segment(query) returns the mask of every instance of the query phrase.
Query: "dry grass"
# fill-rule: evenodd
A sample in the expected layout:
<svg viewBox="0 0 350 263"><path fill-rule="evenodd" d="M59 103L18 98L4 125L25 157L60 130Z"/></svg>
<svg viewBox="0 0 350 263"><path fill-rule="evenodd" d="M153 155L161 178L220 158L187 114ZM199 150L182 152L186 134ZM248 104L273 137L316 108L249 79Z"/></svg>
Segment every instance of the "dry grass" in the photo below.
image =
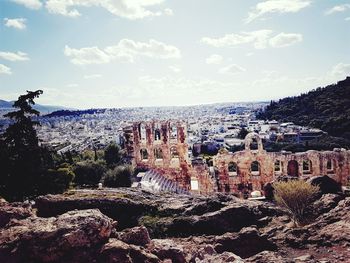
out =
<svg viewBox="0 0 350 263"><path fill-rule="evenodd" d="M298 225L302 223L304 220L305 213L305 209L309 206L312 201L313 197L317 194L319 190L319 186L314 186L302 180L294 180L286 182L278 182L273 185L275 190L274 194L277 204L287 209L290 213L294 222Z"/></svg>

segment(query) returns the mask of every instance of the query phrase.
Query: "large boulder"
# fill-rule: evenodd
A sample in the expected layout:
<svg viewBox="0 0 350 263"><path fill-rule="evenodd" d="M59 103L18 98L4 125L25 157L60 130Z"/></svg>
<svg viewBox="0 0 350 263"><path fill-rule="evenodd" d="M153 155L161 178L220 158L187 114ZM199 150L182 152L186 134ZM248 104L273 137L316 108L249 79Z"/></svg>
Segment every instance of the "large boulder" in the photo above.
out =
<svg viewBox="0 0 350 263"><path fill-rule="evenodd" d="M247 227L242 229L239 233L227 233L221 236L214 237L214 246L215 250L219 253L226 251L231 252L243 258L246 258L266 250L271 251L276 250L276 245L272 243L268 240L266 236L261 236L256 228L251 227Z"/></svg>
<svg viewBox="0 0 350 263"><path fill-rule="evenodd" d="M322 215L328 212L332 209L336 207L339 202L345 198L341 195L337 194L324 194L317 200L313 203L311 208L313 216L317 216Z"/></svg>
<svg viewBox="0 0 350 263"><path fill-rule="evenodd" d="M152 253L156 255L161 259L163 260L170 259L172 263L183 263L187 262L186 259L186 254L182 245L170 239L153 239L148 248Z"/></svg>
<svg viewBox="0 0 350 263"><path fill-rule="evenodd" d="M57 217L46 218L32 217L17 221L13 221L4 228L0 230L0 262L80 262L84 260L90 260L94 252L99 247L109 238L112 228L112 220L97 210L83 210L81 211L71 211Z"/></svg>
<svg viewBox="0 0 350 263"><path fill-rule="evenodd" d="M138 222L138 218L147 213L152 213L155 209L155 207L148 203L147 200L135 200L136 194L129 197L128 195L121 192L106 192L95 190L81 190L71 194L39 196L36 201L37 212L38 216L46 217L55 216L77 209L79 210L90 209L99 209L102 213L115 220L118 221L118 228L121 229L137 226Z"/></svg>
<svg viewBox="0 0 350 263"><path fill-rule="evenodd" d="M5 225L9 223L11 219L17 219L17 220L26 218L34 215L30 205L29 204L17 203L8 203L3 199L1 200L0 201L0 228L4 227Z"/></svg>
<svg viewBox="0 0 350 263"><path fill-rule="evenodd" d="M268 251L263 251L253 256L246 259L245 260L246 263L264 263L268 262L281 263L289 263L293 261L284 258L276 252Z"/></svg>
<svg viewBox="0 0 350 263"><path fill-rule="evenodd" d="M136 227L128 229L126 229L118 233L117 234L117 238L122 241L128 244L131 244L141 246L145 246L149 243L151 242L150 237L146 227L142 226L138 227Z"/></svg>
<svg viewBox="0 0 350 263"><path fill-rule="evenodd" d="M175 218L165 226L166 234L172 236L182 236L184 237L192 235L219 235L228 232L235 232L240 230L244 227L255 225L260 227L268 223L268 217L282 214L283 212L279 209L267 203L261 203L250 201L236 201L238 202L230 203L216 211L197 216L179 216Z"/></svg>
<svg viewBox="0 0 350 263"><path fill-rule="evenodd" d="M127 244L117 239L110 239L108 243L107 243L101 248L99 258L99 262L108 263L137 263L141 262L146 263L159 263L160 259L156 256L137 246Z"/></svg>
<svg viewBox="0 0 350 263"><path fill-rule="evenodd" d="M321 195L322 194L326 194L330 193L335 194L340 193L342 192L341 185L337 182L328 176L326 175L324 176L316 176L309 179L308 182L312 184L312 185L316 185L319 186Z"/></svg>

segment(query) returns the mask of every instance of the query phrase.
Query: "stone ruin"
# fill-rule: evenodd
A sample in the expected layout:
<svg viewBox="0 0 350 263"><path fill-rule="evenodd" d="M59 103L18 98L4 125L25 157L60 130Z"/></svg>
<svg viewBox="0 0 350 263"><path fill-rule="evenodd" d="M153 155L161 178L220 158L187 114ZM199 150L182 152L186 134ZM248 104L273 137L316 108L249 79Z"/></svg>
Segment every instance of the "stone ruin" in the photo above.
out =
<svg viewBox="0 0 350 263"><path fill-rule="evenodd" d="M203 161L189 161L186 124L178 121L152 121L150 122L136 122L131 126L124 128L125 148L133 166L147 170L152 170L169 180L173 181L179 188L192 193L208 194L218 192L234 193L244 197L248 196L253 191L263 191L265 185L274 181L285 178L295 178L307 180L316 176L326 175L341 185L348 185L350 178L350 151L342 149L335 149L331 151L320 151L310 150L302 153L280 152L265 152L262 141L257 133L249 133L245 139L245 149L234 153L226 151L220 151L213 159L213 166L209 166Z"/></svg>

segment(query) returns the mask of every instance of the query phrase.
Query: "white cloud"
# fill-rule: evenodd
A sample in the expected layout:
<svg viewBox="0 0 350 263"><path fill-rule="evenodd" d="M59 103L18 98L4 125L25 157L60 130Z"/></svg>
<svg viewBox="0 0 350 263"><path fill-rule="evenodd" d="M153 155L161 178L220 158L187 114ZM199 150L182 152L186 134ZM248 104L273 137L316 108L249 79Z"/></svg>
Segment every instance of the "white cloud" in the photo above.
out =
<svg viewBox="0 0 350 263"><path fill-rule="evenodd" d="M72 84L67 84L66 87L70 88L74 88L79 86L79 85L75 83L70 83Z"/></svg>
<svg viewBox="0 0 350 263"><path fill-rule="evenodd" d="M1 52L0 50L0 59L4 59L10 61L28 61L29 59L28 55L26 53L18 51L17 53L9 52Z"/></svg>
<svg viewBox="0 0 350 263"><path fill-rule="evenodd" d="M350 64L340 63L336 64L338 65L333 66L332 70L330 71L330 75L334 77L341 77L350 76Z"/></svg>
<svg viewBox="0 0 350 263"><path fill-rule="evenodd" d="M350 21L350 17L346 17L345 20L346 21Z"/></svg>
<svg viewBox="0 0 350 263"><path fill-rule="evenodd" d="M12 2L23 5L28 8L31 9L36 9L36 10L41 8L42 6L42 5L41 1L37 0L11 0Z"/></svg>
<svg viewBox="0 0 350 263"><path fill-rule="evenodd" d="M273 31L271 30L260 30L256 31L248 32L243 32L239 34L226 34L225 36L218 38L203 37L200 42L216 47L231 47L244 44L252 44L255 48L260 49L266 48L267 44L268 44L268 40Z"/></svg>
<svg viewBox="0 0 350 263"><path fill-rule="evenodd" d="M121 39L117 45L113 46L106 47L105 49L101 49L97 47L87 47L79 49L70 48L69 46L65 46L64 54L68 57L70 57L73 64L83 65L90 64L99 64L108 63L114 60L118 60L124 62L133 62L136 56L141 56L162 59L180 58L181 54L180 50L176 46L168 45L163 43L152 39L147 42L136 42L132 40L128 39Z"/></svg>
<svg viewBox="0 0 350 263"><path fill-rule="evenodd" d="M88 7L97 6L105 9L114 15L125 18L130 19L141 19L147 17L151 17L163 15L172 15L172 10L168 8L163 11L157 11L155 12L148 9L146 7L155 6L161 4L164 0L101 0L48 0L46 3L46 7L49 12L54 14L58 14L71 17L77 17L81 15L79 11L75 7Z"/></svg>
<svg viewBox="0 0 350 263"><path fill-rule="evenodd" d="M326 15L328 15L339 12L343 12L349 10L350 10L350 4L344 4L342 5L338 5L333 7L325 12Z"/></svg>
<svg viewBox="0 0 350 263"><path fill-rule="evenodd" d="M84 78L85 79L93 79L100 78L103 76L100 74L93 74L89 75L85 75Z"/></svg>
<svg viewBox="0 0 350 263"><path fill-rule="evenodd" d="M71 58L72 59L70 61L74 64L80 65L93 64L101 64L110 62L111 58L103 51L101 50L97 47L89 47L78 49L70 48L69 46L65 46L64 53L66 56Z"/></svg>
<svg viewBox="0 0 350 263"><path fill-rule="evenodd" d="M219 73L224 74L235 74L246 71L246 69L240 66L235 64L230 64L232 65L229 65L220 69L219 72Z"/></svg>
<svg viewBox="0 0 350 263"><path fill-rule="evenodd" d="M221 64L223 61L223 57L221 55L213 54L207 58L205 59L207 60L205 60L207 64Z"/></svg>
<svg viewBox="0 0 350 263"><path fill-rule="evenodd" d="M2 64L0 64L0 74L4 74L11 75L12 73L11 69L8 67Z"/></svg>
<svg viewBox="0 0 350 263"><path fill-rule="evenodd" d="M181 72L181 68L177 66L169 66L169 69L175 73L177 73Z"/></svg>
<svg viewBox="0 0 350 263"><path fill-rule="evenodd" d="M167 9L164 9L164 14L168 16L172 16L173 14L173 10L169 8L165 8Z"/></svg>
<svg viewBox="0 0 350 263"><path fill-rule="evenodd" d="M6 28L7 27L11 27L22 30L26 28L26 19L24 18L16 18L14 19L4 18Z"/></svg>
<svg viewBox="0 0 350 263"><path fill-rule="evenodd" d="M288 33L290 34L284 33L282 32L269 40L269 44L273 47L279 48L280 47L286 47L300 42L304 39L303 38L301 34Z"/></svg>
<svg viewBox="0 0 350 263"><path fill-rule="evenodd" d="M300 34L285 33L281 33L272 37L273 30L261 30L249 32L243 32L239 34L226 34L225 36L217 38L203 37L201 40L202 43L216 47L233 47L245 44L251 44L254 48L259 49L264 49L269 46L274 47L285 47L296 43L302 41L302 35Z"/></svg>
<svg viewBox="0 0 350 263"><path fill-rule="evenodd" d="M249 12L248 17L245 21L245 22L249 23L256 19L269 13L295 13L308 6L311 4L311 1L303 0L266 0L268 1L264 1L257 4L252 12Z"/></svg>

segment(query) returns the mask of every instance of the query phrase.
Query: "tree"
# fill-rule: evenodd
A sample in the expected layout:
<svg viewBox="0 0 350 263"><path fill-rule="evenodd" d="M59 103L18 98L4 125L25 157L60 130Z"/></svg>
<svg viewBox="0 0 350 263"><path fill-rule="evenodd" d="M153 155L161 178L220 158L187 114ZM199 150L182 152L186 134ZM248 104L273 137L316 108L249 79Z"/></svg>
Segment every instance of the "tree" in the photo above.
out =
<svg viewBox="0 0 350 263"><path fill-rule="evenodd" d="M106 162L108 167L114 166L120 163L122 158L120 147L114 143L112 143L105 149L104 158Z"/></svg>
<svg viewBox="0 0 350 263"><path fill-rule="evenodd" d="M47 193L56 194L62 193L71 186L71 184L75 175L74 175L73 171L69 168L58 168L57 170L55 169L48 169L43 177L41 181L42 188L45 188Z"/></svg>
<svg viewBox="0 0 350 263"><path fill-rule="evenodd" d="M312 200L319 191L319 186L314 186L302 180L292 180L285 182L278 182L273 184L274 192L274 197L278 205L287 209L290 213L294 222L297 224L299 224L303 222L305 214L305 209L308 207Z"/></svg>
<svg viewBox="0 0 350 263"><path fill-rule="evenodd" d="M74 182L78 185L82 186L86 185L91 186L96 186L100 181L102 177L106 170L105 165L101 162L95 162L90 160L88 161L78 162L75 167L74 170L75 177Z"/></svg>
<svg viewBox="0 0 350 263"><path fill-rule="evenodd" d="M239 139L245 139L246 135L249 133L246 128L242 127L237 136Z"/></svg>
<svg viewBox="0 0 350 263"><path fill-rule="evenodd" d="M127 165L122 165L124 166L118 166L116 167L112 170L108 170L104 176L103 179L103 183L105 186L112 187L130 187L131 185L131 176L133 175L133 171L132 167Z"/></svg>
<svg viewBox="0 0 350 263"><path fill-rule="evenodd" d="M5 162L5 167L1 174L1 181L2 186L0 187L1 193L5 198L12 200L20 200L24 198L34 196L40 193L40 189L38 187L38 183L42 174L43 167L45 166L44 157L45 152L39 145L35 126L40 124L32 119L33 116L38 116L40 113L31 107L35 104L34 99L39 97L43 92L42 90L35 91L27 91L27 94L20 96L16 102L14 102L13 107L19 109L3 116L10 118L12 122L1 137L1 146L3 152L1 157L1 162Z"/></svg>

